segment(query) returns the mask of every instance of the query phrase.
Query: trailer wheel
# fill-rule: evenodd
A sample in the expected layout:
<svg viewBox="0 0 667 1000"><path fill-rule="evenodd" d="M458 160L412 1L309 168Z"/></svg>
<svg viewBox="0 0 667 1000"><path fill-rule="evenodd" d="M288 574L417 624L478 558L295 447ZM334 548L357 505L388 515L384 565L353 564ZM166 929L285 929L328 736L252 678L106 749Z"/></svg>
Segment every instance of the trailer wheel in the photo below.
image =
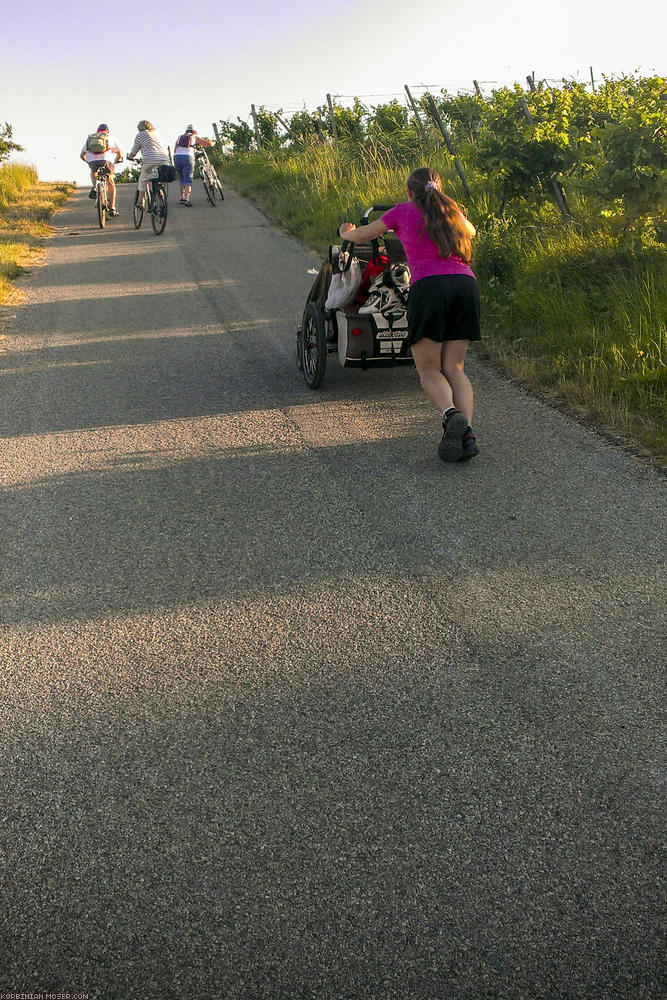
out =
<svg viewBox="0 0 667 1000"><path fill-rule="evenodd" d="M325 374L327 355L326 330L325 320L322 310L315 302L311 301L307 305L304 313L301 336L302 344L302 368L306 384L312 389L318 388Z"/></svg>

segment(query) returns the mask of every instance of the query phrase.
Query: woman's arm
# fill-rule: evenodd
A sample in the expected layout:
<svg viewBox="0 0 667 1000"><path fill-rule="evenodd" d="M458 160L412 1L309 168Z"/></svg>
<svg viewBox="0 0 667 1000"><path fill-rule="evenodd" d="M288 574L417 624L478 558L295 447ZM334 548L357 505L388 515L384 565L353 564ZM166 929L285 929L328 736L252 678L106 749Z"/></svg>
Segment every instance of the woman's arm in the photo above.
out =
<svg viewBox="0 0 667 1000"><path fill-rule="evenodd" d="M129 159L133 159L141 147L140 138L142 133L138 133L135 139L133 146L131 150L126 157Z"/></svg>
<svg viewBox="0 0 667 1000"><path fill-rule="evenodd" d="M386 232L388 227L381 218L377 220L360 227L356 227L351 223L342 223L339 227L339 235L344 239L355 243L359 242L363 243L368 242L380 236Z"/></svg>

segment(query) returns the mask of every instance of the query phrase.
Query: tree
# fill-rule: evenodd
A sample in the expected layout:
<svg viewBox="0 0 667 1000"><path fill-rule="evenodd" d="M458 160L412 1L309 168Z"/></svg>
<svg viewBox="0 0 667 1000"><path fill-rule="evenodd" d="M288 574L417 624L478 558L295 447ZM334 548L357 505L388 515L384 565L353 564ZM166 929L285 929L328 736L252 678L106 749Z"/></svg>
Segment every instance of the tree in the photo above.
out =
<svg viewBox="0 0 667 1000"><path fill-rule="evenodd" d="M9 123L5 122L4 126L0 127L0 162L6 160L12 151L23 151L23 147L12 141L13 131L12 127Z"/></svg>

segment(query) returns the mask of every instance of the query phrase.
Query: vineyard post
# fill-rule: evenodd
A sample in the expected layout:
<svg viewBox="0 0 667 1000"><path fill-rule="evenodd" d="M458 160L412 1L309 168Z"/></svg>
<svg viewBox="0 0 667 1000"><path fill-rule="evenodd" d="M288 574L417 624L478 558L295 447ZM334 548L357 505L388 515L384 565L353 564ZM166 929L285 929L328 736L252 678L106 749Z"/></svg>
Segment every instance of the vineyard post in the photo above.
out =
<svg viewBox="0 0 667 1000"><path fill-rule="evenodd" d="M253 103L251 106L251 114L253 119L255 135L256 140L258 147L262 146L261 136L257 117L255 105Z"/></svg>
<svg viewBox="0 0 667 1000"><path fill-rule="evenodd" d="M568 221L572 221L573 217L570 211L565 198L564 192L556 177L552 174L549 179L559 209L564 220ZM524 116L529 124L534 124L534 120L529 109L525 97L519 98L519 105Z"/></svg>
<svg viewBox="0 0 667 1000"><path fill-rule="evenodd" d="M479 84L477 80L473 80L474 87L476 92L477 97L482 97L482 93Z"/></svg>
<svg viewBox="0 0 667 1000"><path fill-rule="evenodd" d="M276 118L280 124L284 127L287 133L293 138L295 138L289 126L283 119L279 113L274 113Z"/></svg>
<svg viewBox="0 0 667 1000"><path fill-rule="evenodd" d="M331 94L327 94L327 99L329 110L330 121L332 134L334 141L337 141L338 137L333 105Z"/></svg>
<svg viewBox="0 0 667 1000"><path fill-rule="evenodd" d="M427 136L416 105L410 92L408 85L405 85L405 90L415 115L420 133L424 142L427 143Z"/></svg>
<svg viewBox="0 0 667 1000"><path fill-rule="evenodd" d="M460 162L457 157L450 135L442 119L433 96L428 93L427 100L433 117L439 127L445 141L448 151L453 158L455 167L462 184L467 197L470 198L471 194L466 177Z"/></svg>
<svg viewBox="0 0 667 1000"><path fill-rule="evenodd" d="M213 122L212 125L213 130L215 135L218 146L221 146L221 141L218 128L217 123Z"/></svg>
<svg viewBox="0 0 667 1000"><path fill-rule="evenodd" d="M593 67L591 65L590 68L590 76L591 80L592 92L595 93L595 83L593 71Z"/></svg>

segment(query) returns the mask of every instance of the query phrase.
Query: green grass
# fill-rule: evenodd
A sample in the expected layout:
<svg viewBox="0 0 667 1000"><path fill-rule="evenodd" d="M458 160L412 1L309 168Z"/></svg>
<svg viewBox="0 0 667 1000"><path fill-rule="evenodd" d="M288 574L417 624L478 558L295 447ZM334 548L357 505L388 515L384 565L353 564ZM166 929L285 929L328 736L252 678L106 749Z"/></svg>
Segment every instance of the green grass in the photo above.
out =
<svg viewBox="0 0 667 1000"><path fill-rule="evenodd" d="M49 221L54 212L69 198L73 185L40 183L35 168L20 164L0 164L0 306L22 301L22 292L11 282L37 263L44 252L43 242L51 233Z"/></svg>
<svg viewBox="0 0 667 1000"><path fill-rule="evenodd" d="M611 433L632 438L664 463L667 454L665 395L667 304L667 256L664 245L646 243L628 249L597 207L576 198L570 202L582 224L577 227L563 223L554 206L518 205L513 220L496 219L497 204L483 179L470 177L471 199L463 197L460 182L444 151L429 148L407 165L382 147L314 146L301 152L264 151L225 158L220 165L227 182L262 206L269 215L315 250L324 252L329 243L339 241L335 234L342 218L357 222L362 210L372 204L405 200L405 177L418 162L433 164L478 228L473 262L482 295L485 336L476 353L502 366L509 374Z"/></svg>
<svg viewBox="0 0 667 1000"><path fill-rule="evenodd" d="M613 236L596 231L585 234L561 225L549 233L505 232L502 250L496 253L492 236L489 247L481 234L477 269L483 291L489 336L484 340L481 353L503 365L509 372L611 431L633 438L664 462L667 449L665 430L665 396L667 348L667 264L664 251L657 247L631 251L619 247Z"/></svg>

